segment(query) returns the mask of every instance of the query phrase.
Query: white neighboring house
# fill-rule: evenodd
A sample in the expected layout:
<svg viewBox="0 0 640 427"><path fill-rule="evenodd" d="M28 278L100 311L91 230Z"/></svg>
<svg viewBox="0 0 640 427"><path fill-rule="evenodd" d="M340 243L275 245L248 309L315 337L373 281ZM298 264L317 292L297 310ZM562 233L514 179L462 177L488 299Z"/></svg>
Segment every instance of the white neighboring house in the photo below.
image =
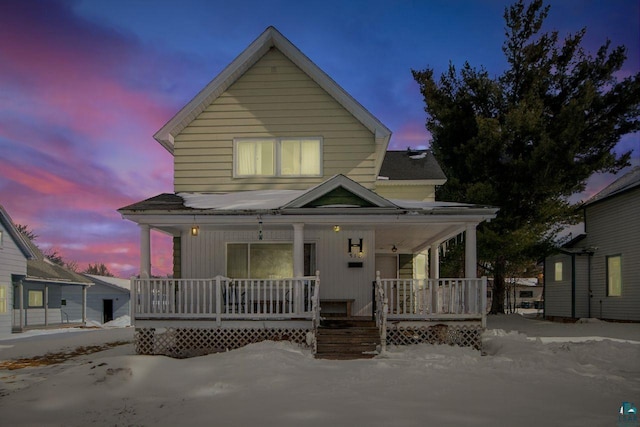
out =
<svg viewBox="0 0 640 427"><path fill-rule="evenodd" d="M130 280L113 277L87 274L82 274L94 283L88 288L86 299L86 320L103 324L130 314ZM62 295L65 311L70 319L81 319L82 313L82 294L72 289L66 288L62 290Z"/></svg>
<svg viewBox="0 0 640 427"><path fill-rule="evenodd" d="M583 204L585 232L562 247L559 252L545 259L545 317L550 318L595 318L625 321L640 321L640 167L636 167L615 181Z"/></svg>
<svg viewBox="0 0 640 427"><path fill-rule="evenodd" d="M31 259L35 259L35 255L32 251L24 236L17 230L11 218L5 209L0 204L0 337L12 334L13 316L13 283L27 276L27 260Z"/></svg>

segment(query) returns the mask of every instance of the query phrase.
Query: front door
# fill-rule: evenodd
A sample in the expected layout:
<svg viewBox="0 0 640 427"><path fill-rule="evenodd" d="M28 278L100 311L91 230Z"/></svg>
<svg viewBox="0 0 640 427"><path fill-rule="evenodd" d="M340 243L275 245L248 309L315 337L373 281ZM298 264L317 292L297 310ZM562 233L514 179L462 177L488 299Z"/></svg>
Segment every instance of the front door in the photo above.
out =
<svg viewBox="0 0 640 427"><path fill-rule="evenodd" d="M106 323L113 320L113 300L111 299L104 299L103 302L103 323Z"/></svg>

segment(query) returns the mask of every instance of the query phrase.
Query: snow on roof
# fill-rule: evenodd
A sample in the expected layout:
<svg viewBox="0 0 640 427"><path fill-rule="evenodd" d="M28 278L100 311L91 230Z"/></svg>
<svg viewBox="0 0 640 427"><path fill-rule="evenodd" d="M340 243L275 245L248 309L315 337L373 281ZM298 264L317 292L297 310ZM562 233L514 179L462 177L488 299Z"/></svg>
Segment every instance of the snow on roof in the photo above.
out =
<svg viewBox="0 0 640 427"><path fill-rule="evenodd" d="M120 288L125 290L130 291L130 280L107 276L95 275L89 274L85 274L85 276L95 281L98 283L102 283Z"/></svg>
<svg viewBox="0 0 640 427"><path fill-rule="evenodd" d="M277 209L294 200L306 192L306 190L255 190L221 194L201 193L178 193L178 195L184 199L184 206L197 209L238 210L262 210Z"/></svg>

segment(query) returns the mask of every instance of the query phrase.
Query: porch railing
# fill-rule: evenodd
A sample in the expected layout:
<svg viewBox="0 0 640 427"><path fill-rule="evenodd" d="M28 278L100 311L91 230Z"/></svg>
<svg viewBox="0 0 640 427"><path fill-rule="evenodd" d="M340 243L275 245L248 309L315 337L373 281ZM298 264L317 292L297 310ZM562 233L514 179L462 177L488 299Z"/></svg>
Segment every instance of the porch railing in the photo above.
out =
<svg viewBox="0 0 640 427"><path fill-rule="evenodd" d="M221 276L209 279L142 279L134 278L131 283L132 295L132 319L216 319L219 323L224 319L305 318L312 319L314 311L314 297L319 280L318 276L277 279L233 279Z"/></svg>
<svg viewBox="0 0 640 427"><path fill-rule="evenodd" d="M421 320L433 318L442 319L460 319L464 318L481 319L484 327L486 320L486 296L487 280L485 276L481 278L414 279L383 279L377 278L376 283L388 302L387 314L389 319Z"/></svg>

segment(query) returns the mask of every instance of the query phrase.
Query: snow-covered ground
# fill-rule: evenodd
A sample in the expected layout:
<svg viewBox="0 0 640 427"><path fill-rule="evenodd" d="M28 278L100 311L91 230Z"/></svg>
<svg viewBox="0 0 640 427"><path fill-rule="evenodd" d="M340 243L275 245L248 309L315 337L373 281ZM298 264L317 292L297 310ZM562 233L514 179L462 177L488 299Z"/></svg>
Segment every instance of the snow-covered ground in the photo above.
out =
<svg viewBox="0 0 640 427"><path fill-rule="evenodd" d="M253 425L286 426L615 426L622 401L640 403L640 325L592 321L575 324L560 324L527 319L519 315L491 316L484 340L485 355L467 348L425 345L389 348L387 353L370 360L344 361L315 360L308 351L284 342L264 342L233 351L196 358L180 360L157 356L134 356L132 344L115 347L105 351L78 356L56 365L0 371L0 424L16 426L145 426L204 425L237 426ZM44 335L0 341L0 361L31 353L39 354L100 341L132 339L132 327Z"/></svg>

